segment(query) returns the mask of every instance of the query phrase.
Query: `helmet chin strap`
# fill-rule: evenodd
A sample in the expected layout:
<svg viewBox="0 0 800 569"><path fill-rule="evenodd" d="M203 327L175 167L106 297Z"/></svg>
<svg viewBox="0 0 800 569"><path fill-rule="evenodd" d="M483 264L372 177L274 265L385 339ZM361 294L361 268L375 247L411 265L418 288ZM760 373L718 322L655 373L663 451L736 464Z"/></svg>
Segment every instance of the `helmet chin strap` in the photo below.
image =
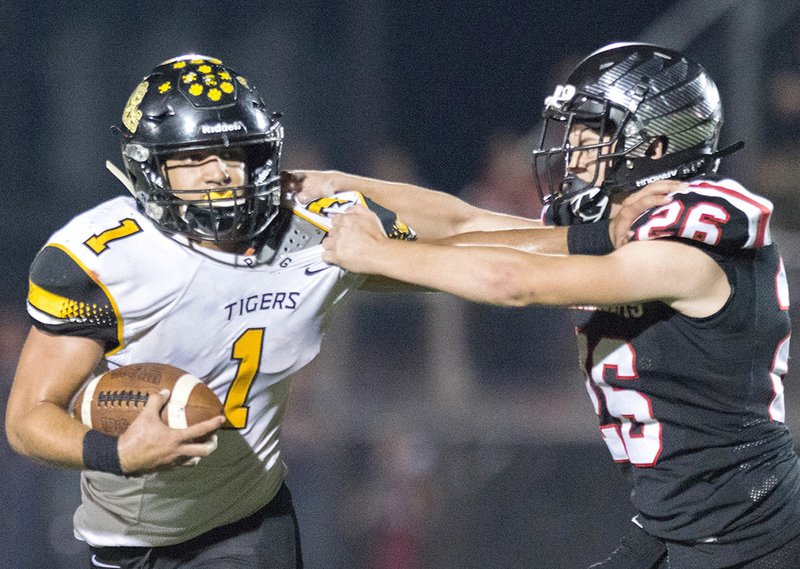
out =
<svg viewBox="0 0 800 569"><path fill-rule="evenodd" d="M648 157L632 158L617 158L621 162L613 174L613 178L606 181L603 186L608 186L611 193L636 191L653 182L666 179L684 180L716 171L718 160L739 150L744 146L744 142L740 141L714 152L701 153L696 149L689 149L669 154L655 160Z"/></svg>
<svg viewBox="0 0 800 569"><path fill-rule="evenodd" d="M106 160L105 163L106 168L119 180L132 195L136 198L136 194L135 189L133 184L126 174L118 167L114 164L108 160Z"/></svg>

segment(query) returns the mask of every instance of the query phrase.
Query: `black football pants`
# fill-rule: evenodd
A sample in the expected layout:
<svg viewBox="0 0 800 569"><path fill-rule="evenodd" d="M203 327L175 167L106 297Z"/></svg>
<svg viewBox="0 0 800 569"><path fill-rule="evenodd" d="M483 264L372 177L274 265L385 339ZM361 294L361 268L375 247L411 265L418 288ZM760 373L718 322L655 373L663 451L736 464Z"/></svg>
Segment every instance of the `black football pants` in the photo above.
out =
<svg viewBox="0 0 800 569"><path fill-rule="evenodd" d="M663 542L648 534L633 523L633 529L626 534L622 539L619 547L604 561L591 565L589 569L670 569L667 560L667 549ZM800 535L778 549L758 559L735 565L728 569L800 569Z"/></svg>
<svg viewBox="0 0 800 569"><path fill-rule="evenodd" d="M632 527L622 538L619 546L608 559L591 565L589 569L668 569L667 560L667 550L665 544L661 541L647 533L635 524L631 524Z"/></svg>

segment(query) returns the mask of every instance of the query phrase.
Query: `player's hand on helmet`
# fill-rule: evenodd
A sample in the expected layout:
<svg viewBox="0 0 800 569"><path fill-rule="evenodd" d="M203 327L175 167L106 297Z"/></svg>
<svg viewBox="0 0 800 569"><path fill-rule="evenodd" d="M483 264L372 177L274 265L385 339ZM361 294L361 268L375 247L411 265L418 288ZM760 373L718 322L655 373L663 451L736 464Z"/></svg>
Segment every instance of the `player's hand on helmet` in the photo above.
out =
<svg viewBox="0 0 800 569"><path fill-rule="evenodd" d="M377 216L366 207L360 204L352 207L345 212L331 218L332 227L327 236L322 242L323 249L322 260L328 263L334 264L353 272L368 272L367 264L371 256L375 254L375 250L387 237Z"/></svg>
<svg viewBox="0 0 800 569"><path fill-rule="evenodd" d="M216 417L196 424L184 429L174 429L167 426L160 417L161 410L167 402L170 394L168 390L163 390L159 393L151 395L142 411L119 438L118 447L120 462L123 472L127 474L150 472L179 465L193 465L216 449L217 441L214 432L225 423L224 417Z"/></svg>
<svg viewBox="0 0 800 569"><path fill-rule="evenodd" d="M282 191L285 195L291 193L301 203L306 204L318 199L331 196L342 189L338 183L342 173L335 171L296 170L281 172L281 185Z"/></svg>
<svg viewBox="0 0 800 569"><path fill-rule="evenodd" d="M632 238L633 234L631 227L636 220L647 210L670 203L672 199L669 194L676 192L689 185L678 180L660 180L647 185L641 190L629 194L624 200L619 211L610 221L609 231L611 240L615 248L623 246Z"/></svg>

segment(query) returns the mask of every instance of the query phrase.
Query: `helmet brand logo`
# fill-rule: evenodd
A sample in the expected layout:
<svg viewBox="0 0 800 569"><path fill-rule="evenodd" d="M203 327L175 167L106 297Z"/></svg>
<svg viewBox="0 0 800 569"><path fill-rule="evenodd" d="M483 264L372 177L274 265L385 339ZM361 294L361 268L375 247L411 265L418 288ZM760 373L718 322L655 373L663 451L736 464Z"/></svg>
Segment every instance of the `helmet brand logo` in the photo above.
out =
<svg viewBox="0 0 800 569"><path fill-rule="evenodd" d="M246 130L246 128L241 121L236 121L232 123L227 123L205 124L200 127L201 132L204 134L212 134L225 133Z"/></svg>
<svg viewBox="0 0 800 569"><path fill-rule="evenodd" d="M570 102L577 92L576 87L570 84L565 85L557 85L553 95L546 97L544 102L546 107L560 109L564 103Z"/></svg>
<svg viewBox="0 0 800 569"><path fill-rule="evenodd" d="M678 169L674 169L658 174L650 176L640 179L635 182L635 186L639 188L643 187L653 182L661 180L668 179L675 177L678 173Z"/></svg>

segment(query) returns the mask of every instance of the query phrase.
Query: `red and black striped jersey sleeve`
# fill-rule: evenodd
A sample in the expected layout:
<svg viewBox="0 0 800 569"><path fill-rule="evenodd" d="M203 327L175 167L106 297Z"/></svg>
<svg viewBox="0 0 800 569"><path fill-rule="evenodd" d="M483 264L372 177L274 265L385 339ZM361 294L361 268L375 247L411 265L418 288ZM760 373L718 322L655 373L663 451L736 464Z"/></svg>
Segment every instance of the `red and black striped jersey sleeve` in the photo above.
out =
<svg viewBox="0 0 800 569"><path fill-rule="evenodd" d="M119 345L120 320L117 308L107 290L67 249L57 245L49 244L39 251L30 268L28 297L27 301L28 311L36 327L54 334L86 337L103 341L108 351Z"/></svg>
<svg viewBox="0 0 800 569"><path fill-rule="evenodd" d="M772 243L769 225L773 207L769 200L747 190L735 181L728 179L716 180L702 179L693 181L683 190L672 194L672 203L648 211L637 220L632 227L634 234L633 240L641 241L662 238L681 239L728 251L744 249L759 249Z"/></svg>

